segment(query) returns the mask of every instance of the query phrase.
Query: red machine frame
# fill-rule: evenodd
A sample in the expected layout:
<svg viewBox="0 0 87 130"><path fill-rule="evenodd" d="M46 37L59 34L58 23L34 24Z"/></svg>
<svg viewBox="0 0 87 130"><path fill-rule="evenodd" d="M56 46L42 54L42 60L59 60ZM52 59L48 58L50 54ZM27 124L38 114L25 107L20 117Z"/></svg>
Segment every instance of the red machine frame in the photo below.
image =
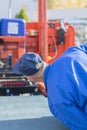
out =
<svg viewBox="0 0 87 130"><path fill-rule="evenodd" d="M63 44L58 44L58 32L57 28L61 27L60 22L53 22L53 23L55 27L53 28L49 27L50 22L47 19L46 13L47 15L47 1L45 0L38 0L38 22L30 22L26 23L26 32L25 36L0 36L0 41L1 41L4 43L0 45L0 48L2 48L2 50L7 50L7 53L6 51L2 52L2 57L4 58L7 54L12 53L13 55L13 64L18 60L25 51L34 51L42 56L43 60L47 62L48 63L50 63L58 57L69 47L75 45L75 34L74 29L69 23L65 23L65 26L68 28L66 33L65 34L65 43ZM36 48L38 49L34 49L34 47ZM58 51L58 52L55 51L59 50ZM56 48L53 47L55 46ZM15 51L16 49L16 53Z"/></svg>
<svg viewBox="0 0 87 130"><path fill-rule="evenodd" d="M59 30L61 27L61 22L57 21L58 22L52 22L48 20L46 15L47 13L47 1L45 0L38 0L38 21L36 22L27 22L25 32L26 32L24 36L0 36L0 59L1 59L7 62L7 58L10 53L12 56L12 63L11 70L13 66L25 52L33 52L37 53L41 56L44 61L50 64L51 63L63 53L68 47L76 45L75 44L75 32L73 26L68 23L64 23L64 25L66 29L64 36L64 42L62 43L59 42ZM3 68L4 72L2 73L1 67L0 70L0 86L1 84L0 91L1 89L0 94L2 94L2 91L6 91L6 93L11 91L14 93L18 93L18 89L22 90L22 94L26 90L27 93L29 89L29 93L30 92L30 88L28 87L32 86L30 82L26 82L28 81L19 77L17 80L16 74L15 79L13 74L12 76L12 72L9 73L9 69L7 73L7 70L9 67L7 63L6 66L4 66L8 68ZM22 87L17 84L20 84L20 81L24 81L22 83L26 84L26 86L21 85L23 86ZM34 86L33 84L34 88L36 88L35 84ZM14 91L17 90L16 92ZM9 85L10 83L10 87ZM16 83L16 87L15 85ZM13 77L13 80L12 78ZM31 88L32 90L32 87Z"/></svg>

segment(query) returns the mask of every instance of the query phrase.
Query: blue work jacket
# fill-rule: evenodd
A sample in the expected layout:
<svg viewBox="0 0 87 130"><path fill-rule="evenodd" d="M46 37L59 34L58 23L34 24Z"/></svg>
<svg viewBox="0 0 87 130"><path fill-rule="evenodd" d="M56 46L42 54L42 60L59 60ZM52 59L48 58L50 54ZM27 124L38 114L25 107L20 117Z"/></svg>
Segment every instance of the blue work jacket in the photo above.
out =
<svg viewBox="0 0 87 130"><path fill-rule="evenodd" d="M87 130L87 44L83 44L79 46L74 46L67 49L56 61L46 67L44 74L44 82L47 90L48 96L48 102L50 110L54 116L64 123L66 126L72 130Z"/></svg>

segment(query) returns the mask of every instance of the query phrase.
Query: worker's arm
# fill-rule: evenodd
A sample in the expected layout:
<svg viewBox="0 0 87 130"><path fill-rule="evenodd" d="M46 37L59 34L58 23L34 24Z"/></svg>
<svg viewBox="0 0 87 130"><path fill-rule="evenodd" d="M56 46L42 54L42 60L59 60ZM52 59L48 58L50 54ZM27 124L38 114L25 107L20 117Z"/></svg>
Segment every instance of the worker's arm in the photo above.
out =
<svg viewBox="0 0 87 130"><path fill-rule="evenodd" d="M46 87L45 86L43 82L36 82L36 85L38 89L42 92L45 97L47 97Z"/></svg>

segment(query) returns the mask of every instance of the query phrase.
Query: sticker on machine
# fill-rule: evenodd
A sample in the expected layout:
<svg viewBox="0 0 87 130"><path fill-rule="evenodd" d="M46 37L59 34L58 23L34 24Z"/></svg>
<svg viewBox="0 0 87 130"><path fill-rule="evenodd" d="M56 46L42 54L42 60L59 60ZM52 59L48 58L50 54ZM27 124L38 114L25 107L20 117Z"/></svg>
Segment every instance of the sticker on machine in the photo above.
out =
<svg viewBox="0 0 87 130"><path fill-rule="evenodd" d="M10 34L18 34L18 23L16 22L8 22L8 29L7 33Z"/></svg>

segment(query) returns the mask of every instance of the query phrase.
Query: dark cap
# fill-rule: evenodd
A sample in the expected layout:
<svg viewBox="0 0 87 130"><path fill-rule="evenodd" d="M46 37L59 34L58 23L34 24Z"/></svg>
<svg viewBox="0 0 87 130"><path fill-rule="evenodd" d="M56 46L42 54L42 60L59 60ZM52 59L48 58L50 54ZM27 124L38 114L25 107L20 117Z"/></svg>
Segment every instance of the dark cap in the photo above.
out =
<svg viewBox="0 0 87 130"><path fill-rule="evenodd" d="M27 52L29 53L25 53L14 66L13 68L13 72L17 74L21 74L26 76L30 76L35 74L42 68L44 63L40 56L38 54L31 52Z"/></svg>

